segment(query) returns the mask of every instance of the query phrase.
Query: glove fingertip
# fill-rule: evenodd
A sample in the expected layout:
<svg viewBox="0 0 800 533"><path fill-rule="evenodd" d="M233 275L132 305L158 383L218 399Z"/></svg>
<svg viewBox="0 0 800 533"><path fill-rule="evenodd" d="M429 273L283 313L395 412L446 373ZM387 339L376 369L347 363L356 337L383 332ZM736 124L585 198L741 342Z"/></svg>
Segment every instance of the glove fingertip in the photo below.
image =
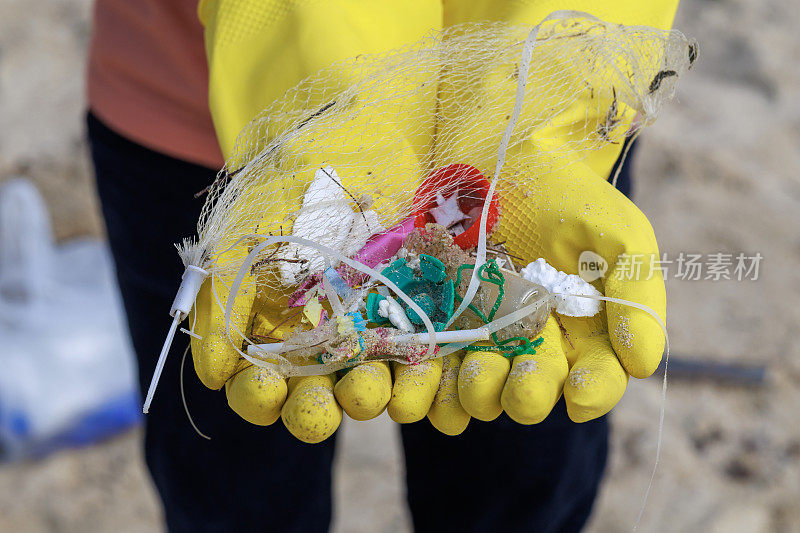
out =
<svg viewBox="0 0 800 533"><path fill-rule="evenodd" d="M488 422L497 418L503 411L500 398L511 365L508 359L495 352L471 351L465 357L458 372L458 393L461 404L469 415L479 420Z"/></svg>
<svg viewBox="0 0 800 533"><path fill-rule="evenodd" d="M454 436L462 433L468 425L471 418L462 406L459 398L458 385L459 368L461 364L461 358L455 354L450 354L444 357L442 374L436 395L427 416L432 425L440 432L449 436Z"/></svg>
<svg viewBox="0 0 800 533"><path fill-rule="evenodd" d="M654 373L660 362L665 348L665 335L660 323L665 323L666 309L666 295L663 279L660 275L655 275L650 279L618 279L617 275L613 274L605 283L606 295L644 305L657 314L659 319L642 309L629 305L611 302L607 302L607 316L609 337L614 350L626 371L632 376L642 379L648 377Z"/></svg>
<svg viewBox="0 0 800 533"><path fill-rule="evenodd" d="M569 417L575 422L585 422L607 414L621 399L626 389L629 378L613 351L608 338L596 338L586 342L576 362L570 371L564 386L564 395Z"/></svg>
<svg viewBox="0 0 800 533"><path fill-rule="evenodd" d="M515 357L513 364L501 396L501 402L504 409L511 419L523 425L537 424L545 420L560 397L568 371L567 358L562 354L556 357L549 357L537 354L532 355L522 355Z"/></svg>
<svg viewBox="0 0 800 533"><path fill-rule="evenodd" d="M409 423L416 422L425 418L434 400L440 381L442 370L442 358L435 358L413 365L394 364L394 384L391 397L387 406L387 411L391 419L398 423Z"/></svg>
<svg viewBox="0 0 800 533"><path fill-rule="evenodd" d="M608 316L610 342L620 362L627 372L634 377L641 379L647 378L654 373L661 361L665 346L665 338L662 330L655 320L641 311L633 309L638 313L627 312Z"/></svg>
<svg viewBox="0 0 800 533"><path fill-rule="evenodd" d="M242 370L229 379L225 386L226 396L230 408L245 420L253 424L263 426L272 425L279 417L287 396L287 387L286 380L276 372L270 369L257 367L253 365Z"/></svg>
<svg viewBox="0 0 800 533"><path fill-rule="evenodd" d="M358 366L351 370L337 382L334 388L334 394L339 404L351 419L360 421L369 420L378 416L383 412L391 397L392 382L389 367L385 362L370 362Z"/></svg>
<svg viewBox="0 0 800 533"><path fill-rule="evenodd" d="M291 378L289 385L289 395L281 411L281 417L286 428L299 440L306 443L319 443L331 436L338 428L342 420L342 410L334 397L332 377L326 376L311 376L300 378Z"/></svg>
<svg viewBox="0 0 800 533"><path fill-rule="evenodd" d="M233 348L228 339L214 334L209 333L204 338L196 352L193 346L192 353L193 365L196 373L201 382L208 388L214 390L220 390L236 371L240 356Z"/></svg>

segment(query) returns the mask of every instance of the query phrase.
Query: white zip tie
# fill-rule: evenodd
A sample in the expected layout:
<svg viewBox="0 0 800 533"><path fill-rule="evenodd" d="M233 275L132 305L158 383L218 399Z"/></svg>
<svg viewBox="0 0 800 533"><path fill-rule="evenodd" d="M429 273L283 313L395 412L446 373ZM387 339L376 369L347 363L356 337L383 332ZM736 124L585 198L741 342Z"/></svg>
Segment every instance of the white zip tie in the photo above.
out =
<svg viewBox="0 0 800 533"><path fill-rule="evenodd" d="M178 330L189 336L198 340L202 340L204 338L203 337L197 334L192 331L185 328L181 328Z"/></svg>
<svg viewBox="0 0 800 533"><path fill-rule="evenodd" d="M158 358L156 366L143 406L143 413L147 414L161 375L178 326L189 314L204 280L209 275L208 271L194 265L189 265L185 269L180 286L177 292L170 311L173 320Z"/></svg>

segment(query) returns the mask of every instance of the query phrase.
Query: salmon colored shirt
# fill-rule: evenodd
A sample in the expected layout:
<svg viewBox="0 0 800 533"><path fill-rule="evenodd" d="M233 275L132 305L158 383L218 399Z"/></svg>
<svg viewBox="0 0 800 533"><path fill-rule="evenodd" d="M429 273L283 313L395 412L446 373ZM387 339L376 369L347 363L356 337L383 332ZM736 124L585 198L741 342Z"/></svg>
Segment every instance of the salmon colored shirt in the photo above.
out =
<svg viewBox="0 0 800 533"><path fill-rule="evenodd" d="M208 106L208 74L202 26L197 15L197 0L96 0L94 16L94 32L90 47L88 73L88 98L90 109L108 126L131 140L149 148L177 158L214 168L221 168L223 160Z"/></svg>

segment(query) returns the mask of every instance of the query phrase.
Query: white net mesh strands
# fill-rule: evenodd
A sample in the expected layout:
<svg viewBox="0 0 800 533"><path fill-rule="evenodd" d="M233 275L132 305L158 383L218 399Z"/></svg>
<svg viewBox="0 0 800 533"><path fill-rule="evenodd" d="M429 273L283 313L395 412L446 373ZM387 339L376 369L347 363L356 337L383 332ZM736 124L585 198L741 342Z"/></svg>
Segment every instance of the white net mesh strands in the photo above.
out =
<svg viewBox="0 0 800 533"><path fill-rule="evenodd" d="M341 251L356 249L378 227L389 228L415 213L415 207L433 199L414 195L429 172L452 163L471 164L491 179L500 138L514 106L520 55L530 27L490 23L455 26L405 49L375 56L364 56L327 68L296 86L258 115L240 134L233 152L210 191L198 225L198 241L181 252L187 264L196 264L218 275L236 273L241 262L219 256L245 234L292 234L292 223L303 203L303 198L319 169L333 167L332 179L342 194L333 196L326 190L308 200L318 209L306 210L304 224L332 233L339 229L330 227L341 205L361 216L348 219L354 231L336 241ZM606 143L618 143L655 118L663 102L672 96L677 79L689 66L689 43L680 32L608 24L587 16L568 14L542 23L533 53L522 112L507 150L516 172L498 176L498 192L519 182L536 179L537 171L586 157ZM287 280L280 268L262 272L258 282L276 288L302 281L305 271ZM262 256L267 257L275 250L265 249Z"/></svg>
<svg viewBox="0 0 800 533"><path fill-rule="evenodd" d="M334 65L301 82L255 117L240 134L233 152L210 190L198 224L198 240L180 247L184 263L207 270L215 285L230 288L250 250L259 249L246 276L239 276L234 298L243 298L241 305L217 298L216 304L234 314L249 313L254 293L267 291L278 305L311 276L328 266L331 259L297 242L262 245L268 236L294 235L331 248L351 258L370 237L402 224L439 195L450 195L447 184L435 189L420 187L433 171L451 164L471 165L490 180L496 177L501 214L503 190L535 181L538 174L587 157L609 143L619 144L655 119L663 103L673 95L678 78L691 66L695 46L679 32L606 23L583 13L565 12L552 15L539 25L529 67L523 100L517 98L522 48L533 28L496 23L474 23L448 28L404 49L378 55L362 56ZM507 147L505 170L494 176L498 147L516 104L523 106ZM234 343L253 342L241 331Z"/></svg>

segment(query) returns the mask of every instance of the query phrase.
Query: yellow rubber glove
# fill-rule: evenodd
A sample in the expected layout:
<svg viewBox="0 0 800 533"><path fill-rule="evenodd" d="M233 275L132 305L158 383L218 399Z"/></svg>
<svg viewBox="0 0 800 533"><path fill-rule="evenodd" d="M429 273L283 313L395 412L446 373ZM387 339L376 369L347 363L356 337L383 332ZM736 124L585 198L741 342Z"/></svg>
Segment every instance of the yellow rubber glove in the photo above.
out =
<svg viewBox="0 0 800 533"><path fill-rule="evenodd" d="M471 418L462 405L459 397L458 380L462 359L456 352L442 357L442 371L437 391L429 410L427 416L432 425L441 432L448 435L458 435L465 430Z"/></svg>
<svg viewBox="0 0 800 533"><path fill-rule="evenodd" d="M231 154L237 135L247 123L269 104L303 79L332 64L362 54L378 53L398 48L421 39L427 32L441 28L443 8L439 0L307 0L302 2L287 0L201 0L198 7L198 15L205 28L205 40L209 71L209 101L216 132L225 158ZM348 84L347 73L342 72L342 88Z"/></svg>
<svg viewBox="0 0 800 533"><path fill-rule="evenodd" d="M228 380L225 386L229 406L244 419L253 424L265 426L273 424L281 415L281 411L288 393L287 381L275 371L246 364L244 358L240 360L241 369Z"/></svg>
<svg viewBox="0 0 800 533"><path fill-rule="evenodd" d="M368 420L374 418L382 413L391 399L392 383L392 378L389 364L385 362L370 362L358 366L346 373L335 386L335 395L338 402L348 415L355 420Z"/></svg>
<svg viewBox="0 0 800 533"><path fill-rule="evenodd" d="M317 443L326 439L336 431L342 421L342 410L335 398L333 392L334 377L330 376L310 376L312 377L294 378L289 379L289 396L281 411L281 417L287 429L294 435L301 440L308 443Z"/></svg>
<svg viewBox="0 0 800 533"><path fill-rule="evenodd" d="M537 24L551 13L558 11L577 11L589 13L603 21L629 25L642 25L665 29L671 28L679 0L651 0L644 2L637 0L442 0L444 11L444 25L448 26L477 21L503 21L512 23L532 25Z"/></svg>
<svg viewBox="0 0 800 533"><path fill-rule="evenodd" d="M644 311L608 302L604 311L591 318L562 318L565 336L552 317L541 334L545 341L536 350L536 354L516 357L510 364L499 355L482 352L468 354L461 368L459 387L464 408L473 416L482 420L491 420L504 410L519 423L538 423L547 416L563 390L569 415L575 421L586 421L607 413L622 397L630 374L638 378L647 377L656 370L664 348L664 338L658 323ZM658 248L650 225L642 213L625 197L583 163L574 163L565 174L542 175L535 191L507 190L503 198L505 210L494 236L499 241L504 241L509 253L521 258L525 264L541 256L561 271L577 273L579 254L585 250L591 250L603 257L610 266L600 288L605 295L645 304L657 312L664 320L666 302L663 279L657 269L650 274L650 261L658 257ZM629 279L618 259L621 253L640 254L644 261L639 279Z"/></svg>

